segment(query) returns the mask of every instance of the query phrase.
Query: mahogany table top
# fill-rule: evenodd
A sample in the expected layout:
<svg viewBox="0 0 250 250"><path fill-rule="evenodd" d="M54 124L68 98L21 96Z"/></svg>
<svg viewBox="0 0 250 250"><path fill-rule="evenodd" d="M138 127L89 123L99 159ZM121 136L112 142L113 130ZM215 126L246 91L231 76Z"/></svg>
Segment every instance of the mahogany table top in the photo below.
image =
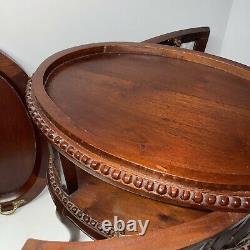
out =
<svg viewBox="0 0 250 250"><path fill-rule="evenodd" d="M77 47L60 52L46 60L35 73L27 89L27 100L31 114L41 130L60 151L82 168L105 181L127 190L159 200L187 206L215 209L244 210L250 209L250 94L250 71L248 67L217 57L198 52L158 45L135 43L104 43Z"/></svg>

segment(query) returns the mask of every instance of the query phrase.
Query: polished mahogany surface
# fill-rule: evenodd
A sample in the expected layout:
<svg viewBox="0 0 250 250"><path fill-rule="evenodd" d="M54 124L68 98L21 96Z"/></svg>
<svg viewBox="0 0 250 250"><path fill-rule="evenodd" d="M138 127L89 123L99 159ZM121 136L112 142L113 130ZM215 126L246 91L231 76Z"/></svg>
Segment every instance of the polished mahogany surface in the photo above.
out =
<svg viewBox="0 0 250 250"><path fill-rule="evenodd" d="M0 156L1 173L0 190L2 195L8 193L12 192L23 186L32 173L35 160L34 134L31 120L28 116L26 109L20 98L13 88L9 85L7 81L0 79L0 94L1 92L0 104L1 110L6 114L3 122L0 123L0 141L1 145ZM17 175L19 177L14 180L13 175ZM10 180L13 180L11 183Z"/></svg>
<svg viewBox="0 0 250 250"><path fill-rule="evenodd" d="M63 151L80 166L102 179L125 189L154 198L175 203L199 207L246 210L250 208L249 194L250 158L249 128L250 124L250 68L217 57L190 51L156 45L129 43L107 43L79 47L64 51L49 58L39 67L33 77L33 95L29 91L28 100L33 117L47 137L62 151Z"/></svg>
<svg viewBox="0 0 250 250"><path fill-rule="evenodd" d="M204 174L204 181L213 181L221 183L221 174L225 176L225 167L228 175L238 174L242 178L238 179L233 178L225 180L226 183L242 185L249 185L250 170L249 165L250 158L248 141L250 121L250 116L248 110L250 106L250 92L249 81L235 76L228 77L228 73L197 64L158 56L138 55L100 54L57 69L49 79L47 84L47 93L59 108L86 134L89 144L96 146L100 149L111 154L143 165L155 170L196 180L201 178L196 174Z"/></svg>
<svg viewBox="0 0 250 250"><path fill-rule="evenodd" d="M44 139L33 125L25 103L25 88L28 80L28 76L24 72L15 62L2 53L0 53L0 114L1 118L0 127L0 200L0 212L4 214L9 214L15 211L16 208L27 203L40 193L46 185L45 177L48 158L47 149L47 145Z"/></svg>

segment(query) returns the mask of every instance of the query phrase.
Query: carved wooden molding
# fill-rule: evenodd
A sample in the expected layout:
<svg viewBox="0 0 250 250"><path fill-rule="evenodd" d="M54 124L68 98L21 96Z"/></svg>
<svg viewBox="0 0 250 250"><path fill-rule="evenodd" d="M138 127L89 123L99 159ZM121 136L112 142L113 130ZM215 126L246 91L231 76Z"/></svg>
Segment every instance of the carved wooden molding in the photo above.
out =
<svg viewBox="0 0 250 250"><path fill-rule="evenodd" d="M63 204L63 206L75 219L79 221L88 227L102 235L106 238L110 238L114 236L114 230L104 231L100 222L96 220L89 215L84 212L84 211L71 201L69 196L64 192L59 184L58 177L56 176L56 172L52 157L50 157L49 160L49 164L47 176L48 181L49 191L52 192L52 197L55 195L59 201Z"/></svg>
<svg viewBox="0 0 250 250"><path fill-rule="evenodd" d="M115 236L114 231L112 230L107 232L107 233L102 230L100 225L102 221L93 219L90 215L83 212L84 208L81 208L73 202L72 202L70 198L63 190L57 171L57 169L51 156L49 162L48 175L47 175L49 190L57 205L58 200L61 204L71 215L70 220L76 221L77 226L79 222L84 224L79 228L84 230L84 226L88 227L92 230L97 232L105 236L105 238L111 238ZM241 248L248 246L249 242L250 216L248 214L246 217L234 224L234 222L230 227L223 228L226 230L221 230L221 232L192 246L185 248L190 250L214 248L215 249L225 249L232 250ZM225 218L226 219L225 213L221 213ZM208 220L208 224L210 224L212 220ZM100 213L102 212L100 209ZM213 212L214 214L217 212Z"/></svg>

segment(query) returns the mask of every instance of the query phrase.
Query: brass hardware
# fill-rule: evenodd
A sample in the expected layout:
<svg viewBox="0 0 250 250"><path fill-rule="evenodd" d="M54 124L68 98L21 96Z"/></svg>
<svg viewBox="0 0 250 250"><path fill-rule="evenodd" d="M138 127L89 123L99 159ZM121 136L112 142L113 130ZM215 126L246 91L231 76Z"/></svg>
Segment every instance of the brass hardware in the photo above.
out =
<svg viewBox="0 0 250 250"><path fill-rule="evenodd" d="M182 43L180 39L174 38L173 41L174 46L179 47L181 47Z"/></svg>
<svg viewBox="0 0 250 250"><path fill-rule="evenodd" d="M23 200L18 200L20 201L15 201L12 203L13 207L14 208L8 211L2 211L2 206L0 203L0 214L3 215L10 215L14 214L17 209L23 204L26 202Z"/></svg>

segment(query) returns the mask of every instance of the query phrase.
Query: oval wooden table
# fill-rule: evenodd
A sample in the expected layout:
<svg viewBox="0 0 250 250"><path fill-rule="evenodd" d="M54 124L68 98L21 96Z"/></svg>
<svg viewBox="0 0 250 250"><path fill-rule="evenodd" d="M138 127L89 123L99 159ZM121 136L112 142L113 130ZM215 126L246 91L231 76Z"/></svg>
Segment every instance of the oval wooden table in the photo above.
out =
<svg viewBox="0 0 250 250"><path fill-rule="evenodd" d="M29 202L43 190L46 184L46 180L45 176L48 163L48 153L46 141L33 124L27 109L25 101L25 87L29 78L25 73L15 62L2 52L0 52L0 114L1 118L0 129L0 179L0 214L9 215L15 212L17 208Z"/></svg>
<svg viewBox="0 0 250 250"><path fill-rule="evenodd" d="M178 249L186 247L193 249L218 249L235 246L249 232L249 218L243 213L210 212L206 209L215 210L245 212L250 210L249 171L250 79L250 72L248 67L220 58L200 53L149 44L127 43L104 43L83 46L63 51L47 59L36 71L27 87L26 97L29 110L35 122L51 143L51 156L48 177L49 189L59 212L70 220L94 239L102 239L115 237L114 231L104 231L100 225L103 220L111 219L115 214L125 220L132 217L145 219L150 217L149 233L142 238L136 236L124 237L92 243L75 243L70 244L29 241L24 249L36 248L51 249L70 247L74 249L116 249L121 246L125 249L168 249ZM191 207L193 209L174 206L165 203Z"/></svg>
<svg viewBox="0 0 250 250"><path fill-rule="evenodd" d="M131 43L103 43L78 47L60 52L49 58L38 68L27 88L27 101L30 112L35 122L54 147L71 161L84 170L106 182L128 191L164 202L197 208L228 211L249 211L250 207L250 129L250 72L248 67L223 59L202 53L149 44ZM71 167L65 170L65 179L68 192L71 193L77 189L77 181Z"/></svg>
<svg viewBox="0 0 250 250"><path fill-rule="evenodd" d="M203 217L190 223L184 223L178 226L174 226L166 229L156 230L142 237L135 236L109 239L110 240L104 240L92 242L49 242L29 239L21 250L24 250L80 250L111 250L115 249L132 250L144 250L148 249L153 250L173 250L177 249L200 250L206 250L210 249L217 250L240 250L238 249L248 250L250 245L249 240L241 241L243 235L246 235L246 231L249 230L249 215L246 219L248 223L242 222L232 227L230 224L235 223L239 220L240 216L238 213L233 213L213 212L207 218ZM213 237L210 236L219 233L222 227L230 227L222 234L216 235ZM208 240L203 240L212 237Z"/></svg>
<svg viewBox="0 0 250 250"><path fill-rule="evenodd" d="M79 249L115 249L122 246L123 249L178 249L186 247L193 249L209 248L218 249L235 246L249 232L249 218L243 213L210 212L206 209L243 212L249 211L249 111L250 77L249 68L220 58L200 53L149 44L127 43L104 43L77 47L59 53L49 58L38 68L27 87L27 101L30 113L41 131L46 135L52 146L48 178L49 190L60 214L68 218L76 225L94 239L112 238L116 235L113 230L107 232L102 229L101 222L116 215L125 220L130 218L145 219L149 218L151 222L147 233L143 238L135 236L125 237L92 243L74 243L70 244L29 241L24 249L36 248L47 249L66 248ZM192 207L197 209L183 208L165 203Z"/></svg>

